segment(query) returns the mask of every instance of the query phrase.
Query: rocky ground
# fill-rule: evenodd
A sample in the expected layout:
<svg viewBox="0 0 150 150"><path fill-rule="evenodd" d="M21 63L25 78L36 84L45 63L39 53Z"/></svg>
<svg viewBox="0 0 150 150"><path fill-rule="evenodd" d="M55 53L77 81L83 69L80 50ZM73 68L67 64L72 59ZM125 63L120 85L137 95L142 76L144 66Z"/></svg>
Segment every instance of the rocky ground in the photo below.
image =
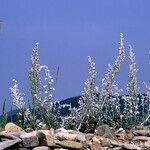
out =
<svg viewBox="0 0 150 150"><path fill-rule="evenodd" d="M21 128L12 123L8 123L5 127L4 131L0 132L0 150L55 150L63 150L72 149L93 150L125 150L123 149L132 150L150 150L150 127L148 126L137 126L137 127L130 130L125 130L121 128L116 130L114 130L108 126L106 125L99 126L95 131L95 133L91 133L85 134L77 131L71 130L67 130L63 128L58 128L60 129L55 130L51 128L50 130L44 129L36 131L34 131L31 129L22 130Z"/></svg>

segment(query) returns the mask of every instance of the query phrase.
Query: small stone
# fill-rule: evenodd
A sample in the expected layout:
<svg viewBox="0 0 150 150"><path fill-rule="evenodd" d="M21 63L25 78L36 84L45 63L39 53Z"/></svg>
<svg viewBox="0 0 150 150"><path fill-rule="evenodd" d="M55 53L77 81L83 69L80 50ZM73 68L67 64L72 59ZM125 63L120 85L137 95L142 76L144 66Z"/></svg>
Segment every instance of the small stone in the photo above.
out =
<svg viewBox="0 0 150 150"><path fill-rule="evenodd" d="M40 147L36 147L31 150L50 150L50 148L46 146L38 146Z"/></svg>
<svg viewBox="0 0 150 150"><path fill-rule="evenodd" d="M7 123L5 127L5 130L8 132L18 132L22 131L22 128L18 126L13 123L9 122L11 123Z"/></svg>
<svg viewBox="0 0 150 150"><path fill-rule="evenodd" d="M35 147L39 145L38 137L36 136L37 132L35 131L32 132L23 134L19 137L22 139L23 145L23 146L28 148L33 147Z"/></svg>
<svg viewBox="0 0 150 150"><path fill-rule="evenodd" d="M76 149L82 149L83 147L81 143L73 141L66 141L68 140L62 141L57 141L59 140L55 141L55 143L65 148Z"/></svg>
<svg viewBox="0 0 150 150"><path fill-rule="evenodd" d="M91 150L105 150L100 144L96 143L95 143L90 146Z"/></svg>
<svg viewBox="0 0 150 150"><path fill-rule="evenodd" d="M54 139L53 135L52 135L50 130L39 130L37 133L37 138L38 136L40 145L53 146L55 145L54 140Z"/></svg>

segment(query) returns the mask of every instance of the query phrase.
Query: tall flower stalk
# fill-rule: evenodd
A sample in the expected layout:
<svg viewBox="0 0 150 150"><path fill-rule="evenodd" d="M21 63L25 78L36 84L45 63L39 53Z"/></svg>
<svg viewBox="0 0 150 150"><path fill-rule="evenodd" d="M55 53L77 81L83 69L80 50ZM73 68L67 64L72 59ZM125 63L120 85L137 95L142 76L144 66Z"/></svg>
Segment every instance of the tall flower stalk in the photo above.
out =
<svg viewBox="0 0 150 150"><path fill-rule="evenodd" d="M115 78L119 71L122 63L123 63L125 56L125 55L124 38L122 32L120 35L120 40L119 45L120 45L119 49L119 53L115 61L114 65L110 65L109 63L108 67L108 71L106 75L105 73L105 77L102 80L102 87L99 97L99 101L98 103L99 107L98 116L100 117L102 113L103 109L105 111L104 113L106 116L107 118L107 113L110 100L110 94L114 84L115 84Z"/></svg>
<svg viewBox="0 0 150 150"><path fill-rule="evenodd" d="M132 119L131 120L135 122L137 121L137 117L139 112L138 113L138 109L139 105L138 107L139 101L138 102L139 89L137 83L137 74L138 70L136 66L136 62L135 53L134 54L133 49L130 45L129 48L129 58L130 62L129 67L129 83L127 85L127 90L128 96L127 98L128 108L126 108L124 109L128 112L125 113L128 113L128 116L132 116ZM130 115L129 113L130 111Z"/></svg>

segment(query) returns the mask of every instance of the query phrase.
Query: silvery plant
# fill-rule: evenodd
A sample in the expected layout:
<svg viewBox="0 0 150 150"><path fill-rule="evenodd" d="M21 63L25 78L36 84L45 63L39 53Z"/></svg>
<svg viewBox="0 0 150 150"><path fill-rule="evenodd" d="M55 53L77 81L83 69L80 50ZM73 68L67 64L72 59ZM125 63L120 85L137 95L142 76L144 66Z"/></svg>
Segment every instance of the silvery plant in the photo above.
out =
<svg viewBox="0 0 150 150"><path fill-rule="evenodd" d="M13 103L20 111L21 116L23 117L20 119L27 123L31 125L30 126L34 128L49 127L54 127L58 126L59 119L58 114L58 107L56 102L54 99L54 81L50 74L50 71L47 65L40 65L38 51L39 43L36 43L35 47L34 47L32 56L31 58L32 62L32 66L30 70L29 71L29 75L30 89L32 97L32 104L29 104L29 108L25 108L25 103L23 97L24 93L23 95L19 90L18 84L16 80L13 80L14 82L13 86L10 88L13 101ZM45 76L45 77L42 81L42 77L41 73L44 72Z"/></svg>
<svg viewBox="0 0 150 150"><path fill-rule="evenodd" d="M88 58L89 67L88 70L88 77L84 84L84 88L81 94L81 98L79 100L79 108L72 108L70 104L65 105L61 105L55 100L54 95L55 90L54 87L54 81L51 75L48 66L40 64L38 52L39 45L37 42L34 48L31 60L32 60L32 66L29 72L30 89L32 97L32 103L30 103L28 108L26 108L25 103L23 97L24 94L20 92L17 81L13 80L13 85L10 89L12 94L13 104L19 108L22 121L21 122L23 125L26 121L32 128L51 127L56 127L60 126L62 127L71 128L82 131L87 132L93 132L93 131L97 125L106 123L112 126L119 127L127 127L132 126L138 124L147 124L150 120L150 87L145 84L147 90L146 94L141 94L138 86L137 79L137 74L138 70L136 66L136 59L135 54L132 47L129 45L129 81L127 84L127 95L121 96L122 89L119 86L116 81L117 76L125 59L125 54L124 37L122 33L120 35L119 52L117 57L113 65L108 65L107 72L102 80L102 84L98 87L96 83L97 77L96 64L90 56ZM70 112L67 116L60 116L59 112L62 108L69 108ZM45 75L43 80L42 72Z"/></svg>

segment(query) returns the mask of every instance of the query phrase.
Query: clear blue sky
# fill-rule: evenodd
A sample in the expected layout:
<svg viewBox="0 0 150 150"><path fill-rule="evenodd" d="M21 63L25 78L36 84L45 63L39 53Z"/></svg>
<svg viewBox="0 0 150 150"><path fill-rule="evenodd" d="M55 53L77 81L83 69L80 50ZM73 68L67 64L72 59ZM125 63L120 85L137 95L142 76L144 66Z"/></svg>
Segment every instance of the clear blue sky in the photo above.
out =
<svg viewBox="0 0 150 150"><path fill-rule="evenodd" d="M87 61L87 56L90 55L95 61L97 65L98 77L98 83L100 86L102 77L104 77L108 63L113 63L118 53L118 44L120 32L123 32L125 36L126 46L126 53L128 53L128 49L127 45L131 44L133 47L137 56L137 65L139 69L138 75L139 83L141 90L145 90L142 82L150 83L150 70L148 53L150 50L150 0L78 0L0 0L0 20L4 21L0 35L0 102L4 99L8 99L8 105L11 100L9 88L12 80L14 78L18 80L20 88L26 95L26 99L30 98L28 87L28 70L31 66L31 62L30 60L33 46L36 41L40 42L40 47L39 51L41 64L47 64L50 68L52 76L55 76L57 66L60 66L60 72L58 82L56 89L56 96L59 100L78 95L80 94L83 88L83 84L87 77L87 70L88 66ZM128 80L128 62L126 57L126 61L123 65L117 80L121 88L125 88Z"/></svg>

